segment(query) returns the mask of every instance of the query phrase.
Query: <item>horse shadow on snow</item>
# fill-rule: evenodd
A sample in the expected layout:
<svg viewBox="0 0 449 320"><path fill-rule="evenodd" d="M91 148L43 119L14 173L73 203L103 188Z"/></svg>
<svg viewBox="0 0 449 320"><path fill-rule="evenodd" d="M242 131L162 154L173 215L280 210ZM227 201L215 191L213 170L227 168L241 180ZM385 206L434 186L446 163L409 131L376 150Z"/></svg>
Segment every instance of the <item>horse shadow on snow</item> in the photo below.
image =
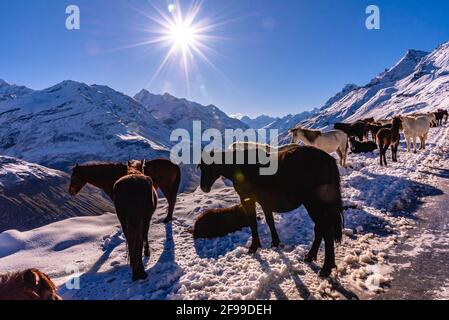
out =
<svg viewBox="0 0 449 320"><path fill-rule="evenodd" d="M66 285L61 285L59 289L61 296L65 299L85 299L89 300L118 299L147 299L158 300L165 299L173 290L182 274L182 271L176 262L174 248L173 231L170 223L165 226L165 235L162 252L157 261L152 267L146 269L148 276L147 280L135 282L131 282L131 272L129 266L118 262L114 265L115 262L111 263L112 268L105 272L98 272L102 265L106 263L111 254L123 241L118 240L118 233L113 236L114 239L90 270L80 276L79 280L80 286L80 290L71 290L67 289ZM149 263L148 258L144 258L144 264L147 268ZM150 254L155 254L153 249Z"/></svg>

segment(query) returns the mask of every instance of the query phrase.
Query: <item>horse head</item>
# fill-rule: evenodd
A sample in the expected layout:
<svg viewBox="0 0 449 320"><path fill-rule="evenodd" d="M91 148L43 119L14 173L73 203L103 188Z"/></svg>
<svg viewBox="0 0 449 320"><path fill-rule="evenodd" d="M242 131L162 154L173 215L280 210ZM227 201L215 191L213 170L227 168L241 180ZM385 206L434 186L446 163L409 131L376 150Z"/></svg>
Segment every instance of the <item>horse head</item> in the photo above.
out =
<svg viewBox="0 0 449 320"><path fill-rule="evenodd" d="M218 171L215 164L211 161L205 161L204 156L205 155L203 155L200 162L197 166L197 167L201 172L201 174L200 187L203 192L208 193L210 192L214 183L219 179L221 175ZM210 155L210 159L214 159L214 152L212 151L208 154ZM212 164L207 164L210 163Z"/></svg>
<svg viewBox="0 0 449 320"><path fill-rule="evenodd" d="M87 181L83 176L82 171L82 167L77 164L72 168L71 182L69 188L69 193L73 196L77 195L81 190L87 183Z"/></svg>
<svg viewBox="0 0 449 320"><path fill-rule="evenodd" d="M303 127L294 127L296 128L289 129L289 134L293 135L292 136L291 144L296 144L300 141L299 134L303 129L301 128Z"/></svg>

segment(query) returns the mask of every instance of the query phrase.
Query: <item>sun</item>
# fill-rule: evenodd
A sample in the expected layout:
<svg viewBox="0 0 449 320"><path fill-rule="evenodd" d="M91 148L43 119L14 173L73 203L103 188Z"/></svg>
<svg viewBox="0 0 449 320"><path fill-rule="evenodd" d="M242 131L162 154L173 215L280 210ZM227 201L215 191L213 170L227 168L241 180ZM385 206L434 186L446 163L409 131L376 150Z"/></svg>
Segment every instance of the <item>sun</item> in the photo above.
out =
<svg viewBox="0 0 449 320"><path fill-rule="evenodd" d="M169 38L174 48L184 51L189 51L192 47L196 45L196 41L197 41L199 37L199 33L193 26L189 25L182 21L178 21L177 23L174 23L169 27L168 32Z"/></svg>
<svg viewBox="0 0 449 320"><path fill-rule="evenodd" d="M162 60L153 72L148 85L149 87L155 81L164 70L170 68L185 78L185 83L188 97L190 93L191 81L194 76L197 82L201 77L199 68L203 63L223 78L226 78L222 73L214 64L209 57L213 55L221 56L220 52L214 49L213 45L223 45L225 41L230 40L220 35L219 30L232 20L217 20L217 17L205 14L203 8L204 0L197 0L183 1L183 7L180 0L166 0L169 4L165 7L159 7L150 1L151 8L144 9L134 8L140 13L149 19L149 24L141 29L149 34L142 42L136 43L127 47L146 46L153 48L167 50L162 56ZM199 87L204 88L205 86L200 83ZM189 2L190 6L185 3Z"/></svg>

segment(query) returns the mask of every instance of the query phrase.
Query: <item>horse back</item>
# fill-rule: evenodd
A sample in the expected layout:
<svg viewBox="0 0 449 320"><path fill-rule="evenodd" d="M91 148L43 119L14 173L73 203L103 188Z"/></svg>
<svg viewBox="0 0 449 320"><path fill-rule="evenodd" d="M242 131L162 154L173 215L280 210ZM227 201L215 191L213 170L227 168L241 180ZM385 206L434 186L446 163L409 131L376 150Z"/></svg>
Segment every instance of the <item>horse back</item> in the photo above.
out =
<svg viewBox="0 0 449 320"><path fill-rule="evenodd" d="M151 161L147 162L145 166L145 175L146 175L152 178L154 184L161 189L164 193L168 191L173 192L178 192L181 176L181 171L179 166L166 159L158 159Z"/></svg>

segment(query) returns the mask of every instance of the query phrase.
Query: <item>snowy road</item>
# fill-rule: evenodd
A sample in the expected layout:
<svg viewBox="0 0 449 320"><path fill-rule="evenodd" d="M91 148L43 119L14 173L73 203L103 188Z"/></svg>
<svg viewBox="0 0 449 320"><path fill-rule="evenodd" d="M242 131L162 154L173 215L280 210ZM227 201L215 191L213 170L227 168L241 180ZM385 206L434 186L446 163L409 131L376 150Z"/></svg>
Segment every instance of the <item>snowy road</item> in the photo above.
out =
<svg viewBox="0 0 449 320"><path fill-rule="evenodd" d="M391 163L388 168L380 168L377 155L349 155L349 168L341 169L346 224L344 242L335 249L338 268L329 280L318 279L317 273L322 262L322 251L318 263L310 265L303 262L303 258L309 247L312 236L312 222L303 208L284 215L275 215L276 225L285 247L279 250L269 249L271 240L268 228L262 219L259 223L259 231L264 249L253 255L247 255L247 248L251 240L249 228L220 239L194 241L188 231L198 214L205 208L231 206L239 201L232 187L218 183L210 194L205 195L199 190L194 193L180 195L175 214L175 221L169 225L162 224L161 219L165 213L166 204L163 199L150 229L151 258L145 263L149 278L145 281L132 284L126 256L126 247L116 216L109 214L98 217L74 218L23 233L11 231L0 234L0 272L36 267L50 274L57 282L64 299L359 299L369 299L394 297L400 298L397 293L418 280L426 283L427 271L437 273L438 282L428 283L427 289L421 285L427 296L442 297L449 289L449 283L445 283L447 266L446 258L448 221L446 217L447 188L443 190L449 166L449 127L432 129L427 150L416 154L407 154L402 145L398 163ZM70 277L67 273L67 267L77 267L80 272L80 290L69 290L64 284Z"/></svg>
<svg viewBox="0 0 449 320"><path fill-rule="evenodd" d="M419 210L418 219L416 223L416 228L410 231L407 238L404 243L395 248L394 253L389 263L398 264L398 270L392 274L394 280L391 283L391 290L375 298L378 299L405 299L409 300L438 299L449 300L449 168L432 168L433 174L438 175L441 181L439 185L444 194L437 196L433 199L425 206ZM416 252L417 250L421 251L417 254L410 257L410 253Z"/></svg>

